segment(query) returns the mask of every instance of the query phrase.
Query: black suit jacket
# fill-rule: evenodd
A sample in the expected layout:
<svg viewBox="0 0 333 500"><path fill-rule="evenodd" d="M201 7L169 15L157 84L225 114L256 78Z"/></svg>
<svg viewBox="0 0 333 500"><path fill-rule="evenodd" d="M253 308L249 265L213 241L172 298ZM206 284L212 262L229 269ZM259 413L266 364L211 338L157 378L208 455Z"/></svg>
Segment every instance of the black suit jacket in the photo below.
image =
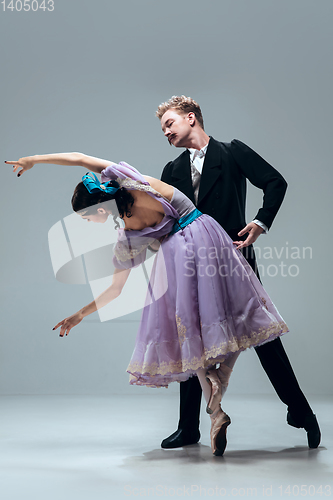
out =
<svg viewBox="0 0 333 500"><path fill-rule="evenodd" d="M286 182L282 175L253 150L239 140L234 139L229 143L219 142L211 137L209 141L202 172L197 206L200 211L211 216L219 222L233 240L241 239L236 235L245 225L246 179L264 191L263 205L254 217L270 227L276 215L283 200L287 186ZM194 202L194 195L191 177L190 158L189 150L187 150L178 157L166 165L162 173L161 180L176 187Z"/></svg>

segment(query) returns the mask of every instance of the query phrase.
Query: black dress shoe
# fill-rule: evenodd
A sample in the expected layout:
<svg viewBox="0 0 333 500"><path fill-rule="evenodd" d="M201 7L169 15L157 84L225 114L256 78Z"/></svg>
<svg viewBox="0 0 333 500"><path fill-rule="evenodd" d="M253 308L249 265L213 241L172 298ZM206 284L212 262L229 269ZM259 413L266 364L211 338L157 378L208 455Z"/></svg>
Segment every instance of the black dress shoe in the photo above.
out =
<svg viewBox="0 0 333 500"><path fill-rule="evenodd" d="M309 448L316 448L319 446L321 439L321 434L319 426L315 415L313 413L312 415L308 415L305 419L304 427L307 433L308 443Z"/></svg>
<svg viewBox="0 0 333 500"><path fill-rule="evenodd" d="M288 424L292 426L297 428L301 428L301 427L305 429L307 433L308 444L309 448L313 449L318 447L320 443L321 439L321 434L320 430L315 414L307 415L305 418L303 425L298 425L293 418L289 411L287 414L287 420Z"/></svg>
<svg viewBox="0 0 333 500"><path fill-rule="evenodd" d="M200 434L199 430L192 431L188 431L183 429L179 429L162 441L161 446L162 448L167 449L182 447L188 445L196 444L200 438Z"/></svg>

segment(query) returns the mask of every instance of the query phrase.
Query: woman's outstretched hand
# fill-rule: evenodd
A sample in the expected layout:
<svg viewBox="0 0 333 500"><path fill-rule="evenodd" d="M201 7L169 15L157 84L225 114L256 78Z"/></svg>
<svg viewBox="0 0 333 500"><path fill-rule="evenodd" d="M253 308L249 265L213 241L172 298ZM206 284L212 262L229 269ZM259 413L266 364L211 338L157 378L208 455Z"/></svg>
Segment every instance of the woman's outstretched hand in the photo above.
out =
<svg viewBox="0 0 333 500"><path fill-rule="evenodd" d="M5 161L6 164L12 164L13 166L13 172L15 172L19 169L21 169L17 174L18 178L20 176L26 171L32 168L35 164L32 157L23 157L16 161Z"/></svg>
<svg viewBox="0 0 333 500"><path fill-rule="evenodd" d="M57 324L52 330L56 330L60 325L61 327L59 336L63 337L65 335L67 336L72 328L81 322L84 317L82 313L81 312L77 312L71 316L67 318L66 318Z"/></svg>

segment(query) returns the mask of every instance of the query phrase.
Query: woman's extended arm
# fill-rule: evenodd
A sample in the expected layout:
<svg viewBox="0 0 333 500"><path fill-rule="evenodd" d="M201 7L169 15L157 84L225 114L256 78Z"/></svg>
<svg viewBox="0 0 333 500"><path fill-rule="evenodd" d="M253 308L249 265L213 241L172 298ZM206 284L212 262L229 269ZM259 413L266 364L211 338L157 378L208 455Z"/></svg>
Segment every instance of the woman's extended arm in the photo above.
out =
<svg viewBox="0 0 333 500"><path fill-rule="evenodd" d="M170 201L171 201L174 193L174 187L160 180L150 176L144 175L142 176L149 182L150 186Z"/></svg>
<svg viewBox="0 0 333 500"><path fill-rule="evenodd" d="M60 153L23 157L16 161L5 161L5 163L13 165L13 170L15 173L18 169L22 169L17 174L18 178L27 170L31 169L34 165L38 163L53 164L71 166L81 166L94 172L99 173L108 166L115 163L110 161L86 155L82 153L73 152L71 153Z"/></svg>
<svg viewBox="0 0 333 500"><path fill-rule="evenodd" d="M115 269L111 286L99 295L96 299L76 313L58 323L53 329L54 330L61 326L60 333L61 338L66 334L66 337L72 328L81 322L84 317L98 310L116 298L121 294L122 289L126 282L131 269L127 269L123 270L119 269Z"/></svg>

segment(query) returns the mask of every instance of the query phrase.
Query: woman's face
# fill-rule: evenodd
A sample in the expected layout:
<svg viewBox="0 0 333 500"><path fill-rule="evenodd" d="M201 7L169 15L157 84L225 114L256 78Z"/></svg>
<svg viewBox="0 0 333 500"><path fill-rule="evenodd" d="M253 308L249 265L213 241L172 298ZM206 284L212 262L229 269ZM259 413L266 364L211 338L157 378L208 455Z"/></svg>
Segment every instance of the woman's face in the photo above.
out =
<svg viewBox="0 0 333 500"><path fill-rule="evenodd" d="M91 214L87 214L81 215L81 218L88 221L89 222L101 223L105 223L108 218L109 214L110 215L106 210L102 208L98 208L96 213Z"/></svg>

